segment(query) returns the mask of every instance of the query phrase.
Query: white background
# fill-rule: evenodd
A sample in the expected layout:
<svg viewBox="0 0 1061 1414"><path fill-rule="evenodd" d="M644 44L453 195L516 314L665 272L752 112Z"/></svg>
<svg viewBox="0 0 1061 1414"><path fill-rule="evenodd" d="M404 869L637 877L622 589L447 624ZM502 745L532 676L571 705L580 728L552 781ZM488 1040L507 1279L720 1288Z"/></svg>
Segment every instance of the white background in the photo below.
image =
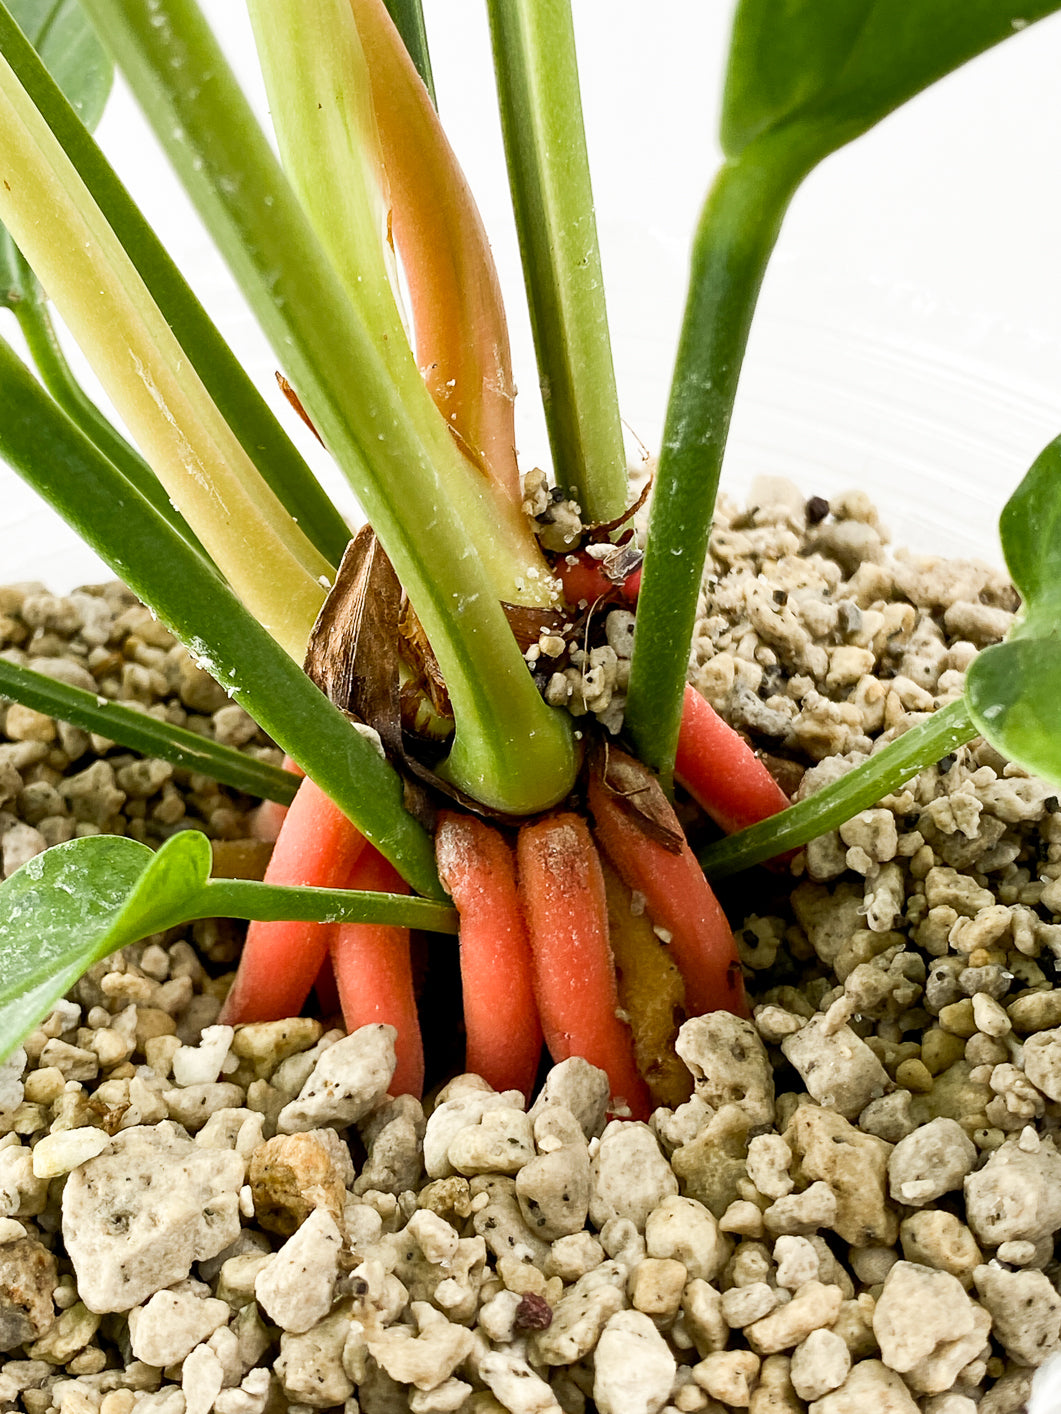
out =
<svg viewBox="0 0 1061 1414"><path fill-rule="evenodd" d="M925 549L996 556L993 528L1005 497L1045 442L1061 430L1061 204L1057 183L1061 150L1061 16L1031 27L922 96L811 175L792 206L762 294L734 420L724 484L739 491L758 472L792 476L809 496L860 484L875 495L897 540ZM681 313L691 229L718 156L715 137L729 5L692 0L574 0L587 130L622 410L632 435L652 449L659 439ZM500 145L482 0L425 0L440 108L483 211L507 295L518 383L518 435L525 466L548 458ZM253 325L120 86L99 132L103 146L271 400L274 360L255 339ZM0 466L0 579L40 578L58 591L103 573L72 535ZM205 8L254 93L253 45L238 0L206 0Z"/></svg>

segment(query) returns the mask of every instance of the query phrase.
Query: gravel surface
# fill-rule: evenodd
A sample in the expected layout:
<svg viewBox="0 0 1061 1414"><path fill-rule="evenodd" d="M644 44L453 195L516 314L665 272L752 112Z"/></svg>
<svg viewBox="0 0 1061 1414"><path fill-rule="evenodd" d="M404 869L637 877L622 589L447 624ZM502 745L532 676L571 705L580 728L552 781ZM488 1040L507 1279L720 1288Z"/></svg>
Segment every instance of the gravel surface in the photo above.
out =
<svg viewBox="0 0 1061 1414"><path fill-rule="evenodd" d="M288 1408L431 1414L658 1414L749 1409L752 1414L1001 1414L1026 1408L1034 1370L1061 1345L1055 1235L1061 1227L1061 988L1061 814L1055 793L976 742L798 855L790 877L757 882L756 912L732 912L755 1009L751 1023L719 1013L685 1023L678 1049L694 1080L691 1099L643 1124L607 1120L604 1077L582 1061L556 1066L532 1107L469 1076L454 1078L429 1106L386 1095L394 1054L390 1028L370 1027L348 1038L308 1018L233 1029L215 1024L238 939L227 923L147 940L95 967L0 1073L0 1404L38 1414L265 1414ZM890 556L873 507L859 494L809 504L786 483L763 483L752 508L721 507L693 658L693 681L770 755L790 788L810 792L957 694L972 654L1003 635L1017 605L1009 583L982 565ZM190 823L208 830L222 863L253 863L248 800L0 701L0 846L5 874L50 842L103 829L155 840ZM37 585L0 589L0 651L262 753L273 749L124 590L112 586L55 600Z"/></svg>

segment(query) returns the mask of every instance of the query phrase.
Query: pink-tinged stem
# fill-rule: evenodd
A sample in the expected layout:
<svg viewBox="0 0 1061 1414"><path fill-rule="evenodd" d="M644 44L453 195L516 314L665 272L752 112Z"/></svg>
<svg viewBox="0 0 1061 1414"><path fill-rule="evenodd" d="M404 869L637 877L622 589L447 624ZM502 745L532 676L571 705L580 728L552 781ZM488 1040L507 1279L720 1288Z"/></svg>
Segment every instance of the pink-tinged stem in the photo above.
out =
<svg viewBox="0 0 1061 1414"><path fill-rule="evenodd" d="M251 921L236 976L221 1013L224 1024L281 1019L299 1015L328 950L330 925L297 921ZM367 844L363 836L333 802L308 777L303 780L285 817L265 876L265 883L343 888L354 863Z"/></svg>
<svg viewBox="0 0 1061 1414"><path fill-rule="evenodd" d="M508 335L499 283L482 219L428 94L381 0L350 0L371 76L373 100L392 202L392 234L404 267L410 295L418 363L435 403L468 455L494 478L518 505L520 498L513 421L514 390Z"/></svg>
<svg viewBox="0 0 1061 1414"><path fill-rule="evenodd" d="M466 1070L483 1076L496 1091L519 1089L528 1097L536 1077L541 1052L542 1034L535 995L530 945L517 891L514 851L500 832L475 817L448 811L441 814L436 833L436 858L443 883L449 891L460 916L460 958L466 1038Z"/></svg>
<svg viewBox="0 0 1061 1414"><path fill-rule="evenodd" d="M346 1028L350 1033L365 1025L383 1023L396 1027L396 1046L397 1066L389 1089L392 1094L422 1095L424 1076L424 1055L412 976L409 929L390 925L342 923L333 927L330 938L330 955ZM355 861L344 882L346 888L371 892L408 893L408 886L394 868L371 846L367 846Z"/></svg>

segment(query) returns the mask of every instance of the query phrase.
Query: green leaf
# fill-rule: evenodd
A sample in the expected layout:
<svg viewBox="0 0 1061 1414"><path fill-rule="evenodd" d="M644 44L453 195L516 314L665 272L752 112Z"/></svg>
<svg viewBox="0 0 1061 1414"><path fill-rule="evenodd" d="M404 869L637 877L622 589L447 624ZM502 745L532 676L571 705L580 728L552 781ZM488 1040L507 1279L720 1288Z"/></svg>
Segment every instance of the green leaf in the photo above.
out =
<svg viewBox="0 0 1061 1414"><path fill-rule="evenodd" d="M1061 440L1060 436L1049 444L1038 457L1003 509L999 525L1000 540L1008 569L1025 604L1026 613L1038 615L1049 605L1052 611L1061 600Z"/></svg>
<svg viewBox="0 0 1061 1414"><path fill-rule="evenodd" d="M120 948L154 933L203 917L375 922L452 933L458 928L455 911L445 905L402 895L270 886L251 881L209 880L211 849L208 837L192 829L174 835L156 852L126 837L102 835L69 841L32 858L0 886L0 956L3 960L0 1000L0 1062L7 1056L89 967Z"/></svg>
<svg viewBox="0 0 1061 1414"><path fill-rule="evenodd" d="M735 158L751 145L786 130L794 142L796 133L816 150L815 161L864 132L897 107L973 57L1059 8L1058 0L918 0L914 5L908 0L740 0L734 21L721 124L722 145L727 158Z"/></svg>
<svg viewBox="0 0 1061 1414"><path fill-rule="evenodd" d="M792 195L812 167L938 79L1030 23L1061 8L1061 0L787 0L739 0L734 21L722 114L722 145L727 159L709 193L696 235L690 288L666 419L648 533L626 715L627 725L641 758L668 780L673 770L689 644L724 451L749 329L767 264Z"/></svg>
<svg viewBox="0 0 1061 1414"><path fill-rule="evenodd" d="M1061 437L1044 449L1004 508L1000 520L1000 536L1007 565L1023 601L1023 613L1006 642L983 650L970 666L966 679L966 694L972 716L985 737L1006 757L1061 787L1061 471Z"/></svg>
<svg viewBox="0 0 1061 1414"><path fill-rule="evenodd" d="M201 890L210 870L210 842L196 830L176 834L156 855L146 846L124 837L98 836L70 841L31 859L0 887L0 955L3 959L3 980L0 989L0 1059L8 1053L90 965L122 946L181 921L181 910L174 901Z"/></svg>
<svg viewBox="0 0 1061 1414"><path fill-rule="evenodd" d="M1021 637L984 649L969 667L966 680L966 692L970 712L981 733L1007 758L1061 788L1061 640L1056 618L1049 636Z"/></svg>

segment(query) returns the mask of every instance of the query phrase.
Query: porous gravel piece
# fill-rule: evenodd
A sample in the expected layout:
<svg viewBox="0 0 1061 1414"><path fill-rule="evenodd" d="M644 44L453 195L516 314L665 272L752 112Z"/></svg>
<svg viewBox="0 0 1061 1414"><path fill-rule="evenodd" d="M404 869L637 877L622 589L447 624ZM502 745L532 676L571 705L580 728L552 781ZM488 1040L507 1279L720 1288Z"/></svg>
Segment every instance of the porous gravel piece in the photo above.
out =
<svg viewBox="0 0 1061 1414"><path fill-rule="evenodd" d="M966 1289L971 1286L975 1269L982 1263L982 1255L971 1230L950 1212L929 1209L917 1212L903 1221L900 1227L900 1241L903 1254L908 1261L950 1273L957 1278Z"/></svg>
<svg viewBox="0 0 1061 1414"><path fill-rule="evenodd" d="M614 1262L609 1268L605 1263L577 1282L556 1304L549 1327L535 1335L533 1344L537 1359L545 1365L560 1366L573 1364L583 1359L592 1352L607 1321L623 1308L627 1272L625 1268Z"/></svg>
<svg viewBox="0 0 1061 1414"><path fill-rule="evenodd" d="M289 1399L311 1407L327 1407L340 1404L354 1393L356 1375L363 1378L364 1360L359 1356L363 1347L363 1335L358 1324L352 1323L349 1309L339 1308L302 1334L286 1332L280 1338L280 1352L275 1368L284 1393Z"/></svg>
<svg viewBox="0 0 1061 1414"><path fill-rule="evenodd" d="M812 1097L821 1105L835 1110L849 1120L855 1119L872 1100L884 1094L890 1085L889 1077L877 1057L861 1038L846 1024L833 1029L824 1016L814 1016L802 1029L780 1042L785 1056L799 1073Z"/></svg>
<svg viewBox="0 0 1061 1414"><path fill-rule="evenodd" d="M594 1362L593 1396L600 1414L659 1414L670 1394L677 1368L675 1357L649 1317L638 1311L620 1311L611 1317L604 1328L597 1346Z"/></svg>
<svg viewBox="0 0 1061 1414"><path fill-rule="evenodd" d="M838 1201L836 1192L825 1181L815 1181L801 1192L789 1194L770 1205L762 1214L763 1225L770 1236L811 1234L822 1228L832 1228L837 1221Z"/></svg>
<svg viewBox="0 0 1061 1414"><path fill-rule="evenodd" d="M960 1188L966 1176L973 1170L978 1158L976 1147L956 1120L940 1117L922 1126L897 1143L888 1159L888 1178L890 1195L898 1203L920 1208L945 1193Z"/></svg>
<svg viewBox="0 0 1061 1414"><path fill-rule="evenodd" d="M750 1403L751 1389L760 1368L760 1359L753 1352L736 1350L712 1352L694 1366L691 1373L696 1385L712 1397L726 1404L745 1409Z"/></svg>
<svg viewBox="0 0 1061 1414"><path fill-rule="evenodd" d="M478 1124L463 1126L453 1138L447 1150L447 1163L456 1172L470 1177L478 1174L499 1173L514 1176L535 1156L534 1138L530 1118L521 1108L499 1106L484 1112Z"/></svg>
<svg viewBox="0 0 1061 1414"><path fill-rule="evenodd" d="M413 1190L419 1185L423 1167L423 1141L427 1123L421 1103L410 1094L389 1098L359 1124L360 1137L367 1150L367 1159L354 1183L354 1192L361 1193L371 1190L396 1194Z"/></svg>
<svg viewBox="0 0 1061 1414"><path fill-rule="evenodd" d="M41 1336L51 1326L56 1314L53 1296L58 1280L56 1261L52 1253L39 1242L27 1236L0 1244L0 1351L10 1351Z"/></svg>
<svg viewBox="0 0 1061 1414"><path fill-rule="evenodd" d="M564 1106L574 1114L587 1140L600 1136L603 1131L610 1098L610 1085L606 1073L581 1057L574 1056L551 1067L541 1090L530 1111L531 1120L535 1122L541 1110L552 1105Z"/></svg>
<svg viewBox="0 0 1061 1414"><path fill-rule="evenodd" d="M549 1386L531 1367L526 1360L513 1353L504 1351L491 1351L480 1360L478 1366L480 1378L496 1397L502 1408L513 1414L564 1414Z"/></svg>
<svg viewBox="0 0 1061 1414"><path fill-rule="evenodd" d="M1061 1228L1061 1159L1050 1137L1030 1149L1023 1148L1018 1138L1010 1138L990 1155L985 1165L965 1179L964 1187L968 1224L983 1246L996 1247L1005 1242L1022 1241L1038 1242Z"/></svg>
<svg viewBox="0 0 1061 1414"><path fill-rule="evenodd" d="M130 1311L128 1316L131 1348L136 1359L158 1367L178 1363L228 1321L232 1313L227 1302L188 1291L167 1291L156 1292L145 1304Z"/></svg>
<svg viewBox="0 0 1061 1414"><path fill-rule="evenodd" d="M485 1112L496 1109L518 1109L524 1101L519 1091L496 1093L477 1076L459 1076L443 1089L427 1121L423 1139L423 1161L428 1177L434 1179L444 1178L455 1173L449 1158L450 1146L465 1127L478 1127Z"/></svg>
<svg viewBox="0 0 1061 1414"><path fill-rule="evenodd" d="M1023 1365L1036 1367L1061 1346L1061 1297L1045 1273L1039 1270L1009 1271L992 1264L978 1266L974 1274L976 1288L993 1321L993 1334L1013 1360Z"/></svg>
<svg viewBox="0 0 1061 1414"><path fill-rule="evenodd" d="M813 1401L841 1386L848 1376L851 1366L851 1356L846 1344L841 1336L828 1329L821 1328L811 1332L793 1351L790 1369L790 1377L796 1393L804 1400Z"/></svg>
<svg viewBox="0 0 1061 1414"><path fill-rule="evenodd" d="M873 1327L885 1365L909 1377L915 1386L930 1394L949 1388L959 1369L973 1359L986 1340L991 1320L971 1300L955 1276L902 1260L891 1267L874 1312ZM961 1357L943 1384L937 1371L929 1369L926 1362L942 1356L948 1364L955 1364L955 1354ZM967 1336L973 1344L965 1354Z"/></svg>
<svg viewBox="0 0 1061 1414"><path fill-rule="evenodd" d="M733 1329L746 1327L760 1320L778 1307L781 1298L778 1291L765 1281L758 1281L732 1287L721 1294L721 1310L726 1323Z"/></svg>
<svg viewBox="0 0 1061 1414"><path fill-rule="evenodd" d="M839 1287L814 1280L807 1283L797 1291L789 1302L746 1328L746 1335L753 1349L762 1356L791 1349L807 1338L814 1330L831 1325L839 1313L844 1295Z"/></svg>
<svg viewBox="0 0 1061 1414"><path fill-rule="evenodd" d="M808 1408L808 1414L866 1414L870 1409L875 1414L919 1414L918 1407L900 1376L877 1359L865 1359L854 1365L848 1377L840 1388L811 1403Z"/></svg>
<svg viewBox="0 0 1061 1414"><path fill-rule="evenodd" d="M74 1129L62 1130L43 1136L34 1147L32 1161L34 1175L39 1178L53 1178L70 1172L81 1164L103 1152L110 1144L110 1137L103 1131L91 1126L84 1126Z"/></svg>
<svg viewBox="0 0 1061 1414"><path fill-rule="evenodd" d="M761 1195L773 1199L779 1199L788 1195L794 1187L794 1182L788 1170L793 1158L792 1152L782 1136L775 1134L759 1134L750 1139L748 1150L748 1175Z"/></svg>
<svg viewBox="0 0 1061 1414"><path fill-rule="evenodd" d="M340 1143L333 1130L318 1130L287 1135L276 1135L254 1148L249 1156L248 1175L256 1220L266 1230L288 1236L294 1233L316 1207L323 1207L338 1222L342 1214L346 1195L345 1175L326 1136L331 1135Z"/></svg>
<svg viewBox="0 0 1061 1414"><path fill-rule="evenodd" d="M891 1245L898 1234L898 1217L887 1198L886 1174L892 1147L879 1137L863 1132L834 1111L813 1105L799 1105L784 1135L794 1155L794 1173L803 1179L824 1183L836 1202L835 1216L821 1224L832 1228L846 1241L856 1246ZM791 1195L774 1205L791 1204L800 1195Z"/></svg>
<svg viewBox="0 0 1061 1414"><path fill-rule="evenodd" d="M215 1352L207 1345L199 1345L185 1359L181 1372L181 1388L185 1397L185 1414L209 1414L222 1387L224 1379L224 1369Z"/></svg>
<svg viewBox="0 0 1061 1414"><path fill-rule="evenodd" d="M189 1275L193 1262L213 1257L237 1238L240 1228L238 1196L243 1179L243 1159L233 1152L199 1148L168 1120L153 1127L136 1126L115 1136L106 1152L86 1162L69 1175L62 1196L63 1239L75 1270L81 1299L94 1312L124 1311Z"/></svg>
<svg viewBox="0 0 1061 1414"><path fill-rule="evenodd" d="M1032 1035L1023 1044L1023 1066L1028 1079L1052 1101L1061 1101L1061 1029L1051 1029Z"/></svg>
<svg viewBox="0 0 1061 1414"><path fill-rule="evenodd" d="M585 1226L591 1195L591 1176L588 1150L583 1140L582 1144L566 1143L553 1150L537 1155L522 1167L516 1177L516 1193L526 1224L544 1239L552 1241L581 1233Z"/></svg>
<svg viewBox="0 0 1061 1414"><path fill-rule="evenodd" d="M24 1097L23 1075L27 1062L26 1050L20 1046L15 1049L8 1058L0 1063L0 1113L13 1111L21 1104Z"/></svg>
<svg viewBox="0 0 1061 1414"><path fill-rule="evenodd" d="M599 1230L612 1218L626 1216L643 1232L649 1216L665 1199L678 1193L678 1181L662 1153L655 1134L643 1123L615 1120L606 1127L591 1165L590 1219Z"/></svg>
<svg viewBox="0 0 1061 1414"><path fill-rule="evenodd" d="M666 1198L650 1212L645 1225L646 1251L650 1257L675 1260L682 1263L690 1277L714 1281L724 1266L731 1250L731 1243L720 1230L718 1221L704 1205L693 1199L676 1195Z"/></svg>
<svg viewBox="0 0 1061 1414"><path fill-rule="evenodd" d="M182 1087L217 1081L235 1034L233 1027L217 1025L205 1028L197 1045L193 1046L183 1045L174 1053L171 1064L173 1076L178 1085Z"/></svg>
<svg viewBox="0 0 1061 1414"><path fill-rule="evenodd" d="M255 1296L264 1311L275 1324L285 1330L300 1334L307 1331L327 1314L333 1300L337 1278L342 1236L333 1218L324 1208L316 1208L257 1275L254 1286Z"/></svg>
<svg viewBox="0 0 1061 1414"><path fill-rule="evenodd" d="M366 1344L371 1355L390 1376L401 1384L411 1384L422 1390L432 1390L451 1376L459 1364L472 1353L473 1337L469 1330L450 1321L427 1302L414 1302L409 1307L418 1329L405 1325L393 1325L384 1330L366 1333Z"/></svg>
<svg viewBox="0 0 1061 1414"><path fill-rule="evenodd" d="M385 1096L395 1068L395 1029L382 1023L363 1027L328 1047L319 1058L295 1100L283 1107L276 1120L279 1132L289 1133L327 1126L342 1128L355 1123L374 1108Z"/></svg>
<svg viewBox="0 0 1061 1414"><path fill-rule="evenodd" d="M698 1097L714 1110L731 1103L741 1106L751 1125L769 1123L773 1120L774 1090L772 1069L765 1048L753 1022L724 1011L718 1011L686 1021L680 1029L675 1048L693 1075Z"/></svg>

